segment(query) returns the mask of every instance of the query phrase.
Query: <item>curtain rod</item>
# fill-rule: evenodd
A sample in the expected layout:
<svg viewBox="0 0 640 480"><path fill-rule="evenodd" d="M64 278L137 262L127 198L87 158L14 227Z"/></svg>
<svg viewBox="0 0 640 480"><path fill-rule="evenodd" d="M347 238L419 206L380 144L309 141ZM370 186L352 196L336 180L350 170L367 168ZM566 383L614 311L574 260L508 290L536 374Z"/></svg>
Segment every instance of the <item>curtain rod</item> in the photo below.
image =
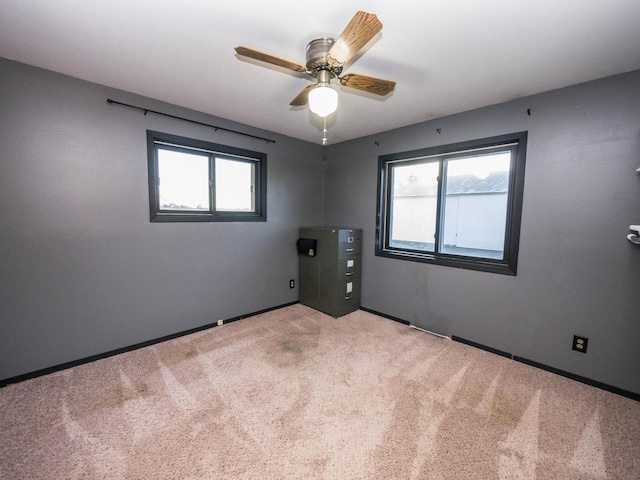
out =
<svg viewBox="0 0 640 480"><path fill-rule="evenodd" d="M267 143L276 143L275 140L253 135L230 129L209 124L202 122L181 117L133 105L120 102L108 98L106 103L128 107L142 111L144 114L151 113L167 117L192 123L212 128L216 131L220 130L264 141Z"/></svg>

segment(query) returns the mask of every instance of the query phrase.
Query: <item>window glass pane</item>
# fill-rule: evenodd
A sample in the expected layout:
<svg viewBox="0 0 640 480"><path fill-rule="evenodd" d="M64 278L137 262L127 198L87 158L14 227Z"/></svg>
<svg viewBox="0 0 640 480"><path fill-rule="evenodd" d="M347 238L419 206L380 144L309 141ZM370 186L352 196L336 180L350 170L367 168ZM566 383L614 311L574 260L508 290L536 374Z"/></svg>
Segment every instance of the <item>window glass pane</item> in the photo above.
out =
<svg viewBox="0 0 640 480"><path fill-rule="evenodd" d="M389 236L389 246L395 248L401 248L431 252L434 252L434 239L436 222L439 164L435 162L404 165L391 165L391 178Z"/></svg>
<svg viewBox="0 0 640 480"><path fill-rule="evenodd" d="M197 211L210 211L209 182L209 156L200 154L181 152L158 148L159 205L161 210L167 210L178 211L182 210Z"/></svg>
<svg viewBox="0 0 640 480"><path fill-rule="evenodd" d="M502 259L504 255L505 233L511 153L509 151L488 155L468 157L446 161L446 175L443 224L440 251L444 253L483 258Z"/></svg>
<svg viewBox="0 0 640 480"><path fill-rule="evenodd" d="M216 211L253 212L255 209L255 190L254 186L255 166L253 162L247 162L216 158Z"/></svg>

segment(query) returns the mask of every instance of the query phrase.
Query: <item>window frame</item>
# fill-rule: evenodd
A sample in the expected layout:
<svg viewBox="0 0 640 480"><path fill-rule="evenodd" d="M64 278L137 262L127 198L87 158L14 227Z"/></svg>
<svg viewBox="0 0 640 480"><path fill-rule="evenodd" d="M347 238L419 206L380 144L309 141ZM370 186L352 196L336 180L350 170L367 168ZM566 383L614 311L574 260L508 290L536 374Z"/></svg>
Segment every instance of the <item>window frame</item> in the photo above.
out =
<svg viewBox="0 0 640 480"><path fill-rule="evenodd" d="M448 266L515 276L517 271L523 198L527 140L528 132L524 131L503 135L379 156L378 163L377 209L375 251L376 256ZM441 235L444 219L446 189L443 180L443 168L445 161L464 157L475 151L481 152L502 151L508 149L512 150L511 165L508 182L507 210L505 217L505 231L503 255L502 259L466 256L457 254L440 252ZM419 161L438 162L439 166L434 244L434 252L430 252L390 246L391 196L391 180L390 167L394 165Z"/></svg>
<svg viewBox="0 0 640 480"><path fill-rule="evenodd" d="M147 130L148 177L149 191L150 222L263 222L267 220L266 210L267 204L266 188L267 184L267 157L265 153L252 151L155 131ZM195 152L208 155L209 163L209 211L188 210L179 211L162 209L160 204L159 189L159 183L158 146L184 153ZM216 183L216 158L251 163L254 167L254 210L249 212L217 210L215 205L216 195L215 189Z"/></svg>

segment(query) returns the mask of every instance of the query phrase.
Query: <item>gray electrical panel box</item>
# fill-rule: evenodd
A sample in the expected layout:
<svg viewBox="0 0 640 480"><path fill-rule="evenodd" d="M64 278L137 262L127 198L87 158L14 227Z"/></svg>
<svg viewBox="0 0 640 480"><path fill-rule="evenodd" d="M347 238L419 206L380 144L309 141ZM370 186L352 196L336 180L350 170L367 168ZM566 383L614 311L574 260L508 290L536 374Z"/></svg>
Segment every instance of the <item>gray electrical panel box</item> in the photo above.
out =
<svg viewBox="0 0 640 480"><path fill-rule="evenodd" d="M300 238L298 242L299 260L299 302L335 317L339 317L356 310L360 307L361 287L361 264L362 230L358 229L327 227L300 228Z"/></svg>

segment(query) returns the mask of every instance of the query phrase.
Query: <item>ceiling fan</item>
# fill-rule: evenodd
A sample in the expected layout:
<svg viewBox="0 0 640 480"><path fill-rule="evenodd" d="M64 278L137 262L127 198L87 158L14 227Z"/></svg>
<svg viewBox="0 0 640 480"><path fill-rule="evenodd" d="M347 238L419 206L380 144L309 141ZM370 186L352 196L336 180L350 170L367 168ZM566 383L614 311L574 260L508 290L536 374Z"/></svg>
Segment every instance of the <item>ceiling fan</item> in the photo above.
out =
<svg viewBox="0 0 640 480"><path fill-rule="evenodd" d="M302 106L308 103L311 111L322 117L326 117L337 109L338 96L336 91L330 87L330 81L337 77L342 85L385 97L395 89L395 82L358 74L348 74L341 76L344 65L356 55L382 28L382 24L378 19L376 15L362 11L358 11L351 20L337 39L324 37L313 40L307 45L305 66L249 48L241 46L234 48L238 55L250 58L298 72L308 74L318 81L307 86L289 103L293 106Z"/></svg>

